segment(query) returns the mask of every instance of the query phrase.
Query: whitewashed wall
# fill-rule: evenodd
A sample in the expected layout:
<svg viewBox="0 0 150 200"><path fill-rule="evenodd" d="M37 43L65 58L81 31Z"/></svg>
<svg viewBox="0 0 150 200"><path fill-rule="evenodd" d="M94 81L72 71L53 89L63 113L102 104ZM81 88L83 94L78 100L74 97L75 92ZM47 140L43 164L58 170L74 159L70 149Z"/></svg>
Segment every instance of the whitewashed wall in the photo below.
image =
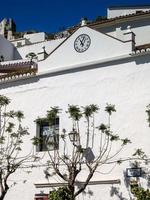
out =
<svg viewBox="0 0 150 200"><path fill-rule="evenodd" d="M37 33L26 34L22 37L26 38L30 43L44 42L46 38L45 39L46 35L44 32L41 32Z"/></svg>
<svg viewBox="0 0 150 200"><path fill-rule="evenodd" d="M72 66L84 64L86 65L86 63L91 62L91 63L96 61L98 62L116 57L129 55L132 51L132 44L133 43L129 42L124 43L116 39L87 27L81 27L64 42L49 56L48 55L47 59L39 63L39 72L42 72L55 69ZM74 48L74 42L77 37L81 34L83 34L83 33L88 35L91 39L91 44L88 50L83 53L78 53ZM128 40L132 40L130 34Z"/></svg>
<svg viewBox="0 0 150 200"><path fill-rule="evenodd" d="M134 152L136 148L142 148L148 154L150 154L149 147L149 140L147 139L149 135L149 128L146 119L146 115L145 111L146 107L150 102L150 86L149 75L150 71L149 64L150 60L148 55L136 57L128 56L132 52L132 48L131 42L127 43L123 43L115 39L86 27L82 27L60 45L61 46L44 61L38 63L39 69L39 73L36 77L23 80L10 81L9 83L0 84L0 92L12 99L11 108L23 110L25 115L24 125L29 127L30 136L24 139L24 152L28 153L33 147L30 139L36 135L36 127L34 120L38 117L44 117L48 109L52 106L58 106L64 110L60 114L60 132L64 127L69 132L71 128L71 123L68 119L67 115L65 111L69 103L82 106L93 103L99 105L101 109L100 114L97 118L97 124L108 121L104 111L106 103L116 104L117 113L113 114L112 125L114 132L123 138L128 137L132 140L132 144L130 144L126 150L121 153L123 157L129 156ZM18 200L22 198L22 192L24 195L24 200L34 199L34 194L41 191L48 192L49 189L42 188L36 189L34 184L39 183L46 183L47 181L44 177L43 171L44 167L32 169L32 173L28 174L21 171L14 176L11 177L10 184L14 181L19 183L11 188L5 200L14 199ZM128 161L120 166L111 166L115 169L111 173L107 173L112 168L102 169L105 174L96 173L92 181L120 179L122 184L113 186L119 187L119 189L128 200L129 195L124 183L123 170L124 172L129 165ZM111 185L101 185L99 186L88 186L87 190L89 189L93 191L93 196L85 195L87 196L80 195L78 199L82 200L86 199L101 200L109 199L116 200L116 196L110 197L110 193ZM74 49L74 40L82 33L88 34L91 38L91 44L88 50L83 53L77 53ZM25 55L25 48L28 52L28 47L20 48ZM50 183L56 181L56 179L50 179ZM46 154L42 162L43 164L46 160ZM80 178L86 176L85 171ZM31 48L36 49L36 46L31 46ZM53 72L59 69L59 72ZM38 47L41 48L43 43ZM78 69L82 65L82 69ZM40 153L41 157L44 154Z"/></svg>
<svg viewBox="0 0 150 200"><path fill-rule="evenodd" d="M51 106L60 106L64 111L69 103L82 106L93 103L99 105L101 109L101 114L98 119L99 122L106 122L106 117L104 110L106 103L111 103L116 105L117 113L113 114L112 125L114 132L120 135L120 137L128 137L133 141L126 150L122 152L122 156L128 156L132 154L136 148L143 148L144 151L150 155L149 144L149 128L146 119L147 117L145 111L146 105L150 104L150 83L149 76L150 72L149 61L150 63L149 55L135 58L127 59L123 61L110 62L109 64L102 64L98 66L88 67L81 71L79 70L64 72L56 74L51 74L20 81L12 82L0 85L1 93L11 98L12 100L11 106L15 109L20 109L24 111L25 115L24 125L29 127L30 136L24 140L25 144L24 151L28 152L32 146L30 142L31 138L36 135L36 126L34 121L38 116L43 117ZM33 183L45 183L46 179L43 176L43 168L37 168L29 175L21 173L11 179L18 181L18 184L10 189L10 191L7 196L6 200L13 199L18 200L22 198L22 194L24 194L24 200L33 199L36 192L49 190L43 188L36 190ZM127 199L129 198L128 193L124 185L123 170L130 166L128 162L122 165L115 167L112 173L103 175L96 173L92 180L96 180L121 179L121 185L116 186L121 188L119 189ZM94 192L94 196L90 198L87 193L86 197L81 195L79 199L82 200L86 199L99 200L111 199L116 200L116 196L110 198L110 191L111 185L103 185L99 186L87 186ZM63 127L70 131L70 122L68 122L67 114L63 111L60 115L60 131ZM27 180L27 182L23 184L23 180ZM53 183L54 179L49 181ZM104 170L103 172L109 172Z"/></svg>
<svg viewBox="0 0 150 200"><path fill-rule="evenodd" d="M132 21L128 20L130 21L119 23L119 22L113 25L107 26L106 27L96 28L100 31L104 33L106 33L112 36L122 40L125 41L124 34L126 31L128 26L132 27L131 28L131 29L135 35L135 44L136 46L145 44L149 44L150 40L150 22L149 18L145 19L139 19Z"/></svg>
<svg viewBox="0 0 150 200"><path fill-rule="evenodd" d="M22 47L18 47L17 50L20 55L23 58L21 59L25 59L27 54L31 52L34 52L36 54L43 52L43 47L45 47L45 51L49 54L50 54L50 52L56 48L64 39L59 39L55 40L47 41L36 43L38 44L26 45Z"/></svg>
<svg viewBox="0 0 150 200"><path fill-rule="evenodd" d="M136 46L146 44L148 44L150 40L150 27L149 18L145 19L138 19L134 21L130 21L121 23L116 23L115 25L111 25L104 27L97 28L98 31L102 32L114 37L123 41L126 41L126 36L125 38L124 33L126 33L128 27L130 26L132 31L136 36L135 37L135 44ZM17 48L18 54L16 54L15 59L20 59L21 56L24 60L25 58L25 57L28 53L33 52L36 54L43 52L43 48L44 46L46 51L49 55L61 42L63 42L64 39L58 39L56 40L47 41L41 40L39 43L35 44L26 45L22 47L19 47ZM103 45L103 41L105 45L106 45L104 41L105 39L103 38L100 44L99 43L99 49L102 45L104 49L106 47L104 46ZM123 51L125 51L125 46L126 45L122 46L122 50L118 49L118 53L120 54ZM33 38L36 38L36 34L38 39L38 33L36 33L34 34L30 34L34 36ZM89 60L89 57L91 60L91 55L87 54ZM106 53L105 49L101 54ZM73 63L77 62L74 59ZM111 50L113 46L113 44L112 43ZM70 50L72 50L73 47L72 46ZM44 64L45 66L45 63L42 63L42 65ZM113 43L113 39L111 42ZM110 53L110 52L111 51L107 52ZM97 43L96 39L95 40ZM96 44L97 45L98 47L98 44ZM114 53L113 51L113 53L112 56Z"/></svg>

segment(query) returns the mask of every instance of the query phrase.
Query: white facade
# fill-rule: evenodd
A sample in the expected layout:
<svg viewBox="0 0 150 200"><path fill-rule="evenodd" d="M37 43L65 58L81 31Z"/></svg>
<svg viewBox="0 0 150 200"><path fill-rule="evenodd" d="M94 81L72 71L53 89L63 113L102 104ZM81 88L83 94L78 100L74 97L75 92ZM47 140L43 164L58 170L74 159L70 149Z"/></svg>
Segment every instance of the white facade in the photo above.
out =
<svg viewBox="0 0 150 200"><path fill-rule="evenodd" d="M37 33L25 33L22 38L13 39L11 40L10 38L11 43L16 47L19 47L32 44L39 43L46 41L46 34L44 32L41 32Z"/></svg>
<svg viewBox="0 0 150 200"><path fill-rule="evenodd" d="M142 12L150 11L150 6L130 6L124 7L125 6L121 7L111 7L107 9L107 15L108 19L127 15L131 14L134 14Z"/></svg>
<svg viewBox="0 0 150 200"><path fill-rule="evenodd" d="M47 54L49 54L65 39L56 39L58 40L53 40L41 42L35 44L25 45L22 47L18 47L17 50L20 55L23 59L25 59L27 54L31 52L33 52L37 55L42 52L43 52L43 47L45 47L45 50Z"/></svg>
<svg viewBox="0 0 150 200"><path fill-rule="evenodd" d="M25 34L23 37L27 39L30 43L33 43L44 42L46 38L46 36L44 32L41 32L39 33Z"/></svg>
<svg viewBox="0 0 150 200"><path fill-rule="evenodd" d="M97 31L98 30L102 32L110 35L114 37L124 41L125 39L124 33L126 32L127 28L130 28L132 32L136 35L135 40L136 47L137 46L147 44L149 43L150 39L149 30L150 32L150 26L149 22L150 18L149 17L146 19L139 19L131 21L128 19L124 21L119 21L118 19L117 23L110 24L110 25L106 23L106 26L101 26L97 27Z"/></svg>
<svg viewBox="0 0 150 200"><path fill-rule="evenodd" d="M23 110L25 115L24 125L29 127L30 136L26 137L24 143L24 152L29 152L32 147L30 139L36 136L36 125L34 121L38 117L44 117L48 109L52 106L58 106L63 109L60 115L60 135L63 128L69 131L71 126L66 111L68 104L73 104L81 106L92 104L98 104L101 109L101 116L97 116L97 123L106 122L106 116L104 110L106 103L115 104L117 111L112 117L112 125L113 131L123 138L127 137L133 142L121 154L118 158L131 156L137 148L142 148L148 156L150 156L149 128L146 119L147 117L145 111L147 106L150 102L150 78L149 80L150 70L149 64L150 62L149 51L145 51L137 54L134 50L135 45L133 34L128 28L124 32L124 40L122 41L108 35L92 29L86 26L82 26L66 39L61 39L53 41L42 42L38 44L28 45L18 48L18 52L23 59L27 53L34 52L37 54L41 51L43 46L48 54L44 60L38 62L38 73L34 76L30 77L20 77L17 79L8 80L0 83L0 88L1 94L5 95L12 99L11 107L16 110ZM118 188L120 195L128 200L131 194L124 182L124 173L129 166L129 162L126 162L121 165L106 167L102 169L98 169L86 190L86 194L81 194L76 200L118 200L117 195L110 195L112 186ZM53 184L62 182L54 177L48 182L43 173L47 157L46 153L40 152L39 155L44 157L38 167L33 167L32 173L28 174L20 170L16 175L11 177L10 184L17 181L17 185L11 187L6 197L6 200L20 200L23 196L24 200L34 199L35 194L41 192L48 193L51 188L44 185ZM80 34L85 34L90 37L91 43L89 47L85 52L79 53L74 49L74 42ZM80 178L80 181L84 181L86 170ZM145 185L145 180L140 178L141 185ZM90 191L94 194L89 196ZM107 173L112 169L111 173ZM28 169L23 170L28 172ZM104 172L101 175L100 171Z"/></svg>
<svg viewBox="0 0 150 200"><path fill-rule="evenodd" d="M150 40L150 34L149 36L150 26L150 22L149 24L150 18L150 6L146 6L142 7L136 6L138 7L112 7L108 8L107 13L107 20L103 20L96 23L91 23L90 27L95 29L99 31L110 35L114 37L124 41L124 34L126 31L129 27L136 36L135 39L136 46L142 45L144 44L148 44ZM143 12L135 12L139 10L138 9L142 11Z"/></svg>

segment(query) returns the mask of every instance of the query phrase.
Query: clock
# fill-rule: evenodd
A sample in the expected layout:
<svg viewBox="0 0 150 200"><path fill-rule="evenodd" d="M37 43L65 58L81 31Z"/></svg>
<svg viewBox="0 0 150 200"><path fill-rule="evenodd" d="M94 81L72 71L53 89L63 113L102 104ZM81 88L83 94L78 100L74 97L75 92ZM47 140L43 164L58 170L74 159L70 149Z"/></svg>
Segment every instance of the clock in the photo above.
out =
<svg viewBox="0 0 150 200"><path fill-rule="evenodd" d="M89 47L91 43L91 41L90 37L86 34L82 34L80 35L75 39L74 44L74 48L77 52L81 53L87 50Z"/></svg>

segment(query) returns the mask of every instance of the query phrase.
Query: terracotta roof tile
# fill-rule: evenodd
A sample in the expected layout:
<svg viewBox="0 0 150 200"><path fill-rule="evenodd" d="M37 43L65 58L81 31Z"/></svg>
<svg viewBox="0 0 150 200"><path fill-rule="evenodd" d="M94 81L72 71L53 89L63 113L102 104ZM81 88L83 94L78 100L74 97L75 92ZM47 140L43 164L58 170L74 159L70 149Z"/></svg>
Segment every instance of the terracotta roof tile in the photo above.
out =
<svg viewBox="0 0 150 200"><path fill-rule="evenodd" d="M140 45L135 47L135 53L139 53L143 52L150 51L150 43L142 45Z"/></svg>
<svg viewBox="0 0 150 200"><path fill-rule="evenodd" d="M150 14L150 10L148 11L144 11L137 13L127 14L129 15L118 16L114 18L100 20L100 21L93 22L89 22L87 25L90 27L95 26L101 24L105 24L119 20L124 19L133 18L135 17L148 15ZM68 29L68 31L72 32L73 31L78 28L79 28L80 25L75 25L77 26L74 26Z"/></svg>
<svg viewBox="0 0 150 200"><path fill-rule="evenodd" d="M91 26L104 23L112 22L120 19L124 19L133 17L137 16L141 16L145 15L150 14L150 11L143 11L143 12L128 14L129 15L117 16L117 17L104 20L103 20L96 22L91 22L89 25Z"/></svg>

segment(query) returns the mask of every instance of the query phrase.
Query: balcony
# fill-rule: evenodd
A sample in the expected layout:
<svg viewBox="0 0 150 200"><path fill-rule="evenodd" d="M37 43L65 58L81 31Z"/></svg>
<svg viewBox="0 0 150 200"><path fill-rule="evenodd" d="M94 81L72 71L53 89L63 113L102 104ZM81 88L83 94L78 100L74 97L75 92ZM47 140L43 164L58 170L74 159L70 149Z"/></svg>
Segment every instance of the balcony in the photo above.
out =
<svg viewBox="0 0 150 200"><path fill-rule="evenodd" d="M4 82L16 79L19 79L31 76L35 76L36 75L38 70L38 66L36 62L32 61L27 61L20 60L16 61L6 62L1 62L0 65L0 82Z"/></svg>

